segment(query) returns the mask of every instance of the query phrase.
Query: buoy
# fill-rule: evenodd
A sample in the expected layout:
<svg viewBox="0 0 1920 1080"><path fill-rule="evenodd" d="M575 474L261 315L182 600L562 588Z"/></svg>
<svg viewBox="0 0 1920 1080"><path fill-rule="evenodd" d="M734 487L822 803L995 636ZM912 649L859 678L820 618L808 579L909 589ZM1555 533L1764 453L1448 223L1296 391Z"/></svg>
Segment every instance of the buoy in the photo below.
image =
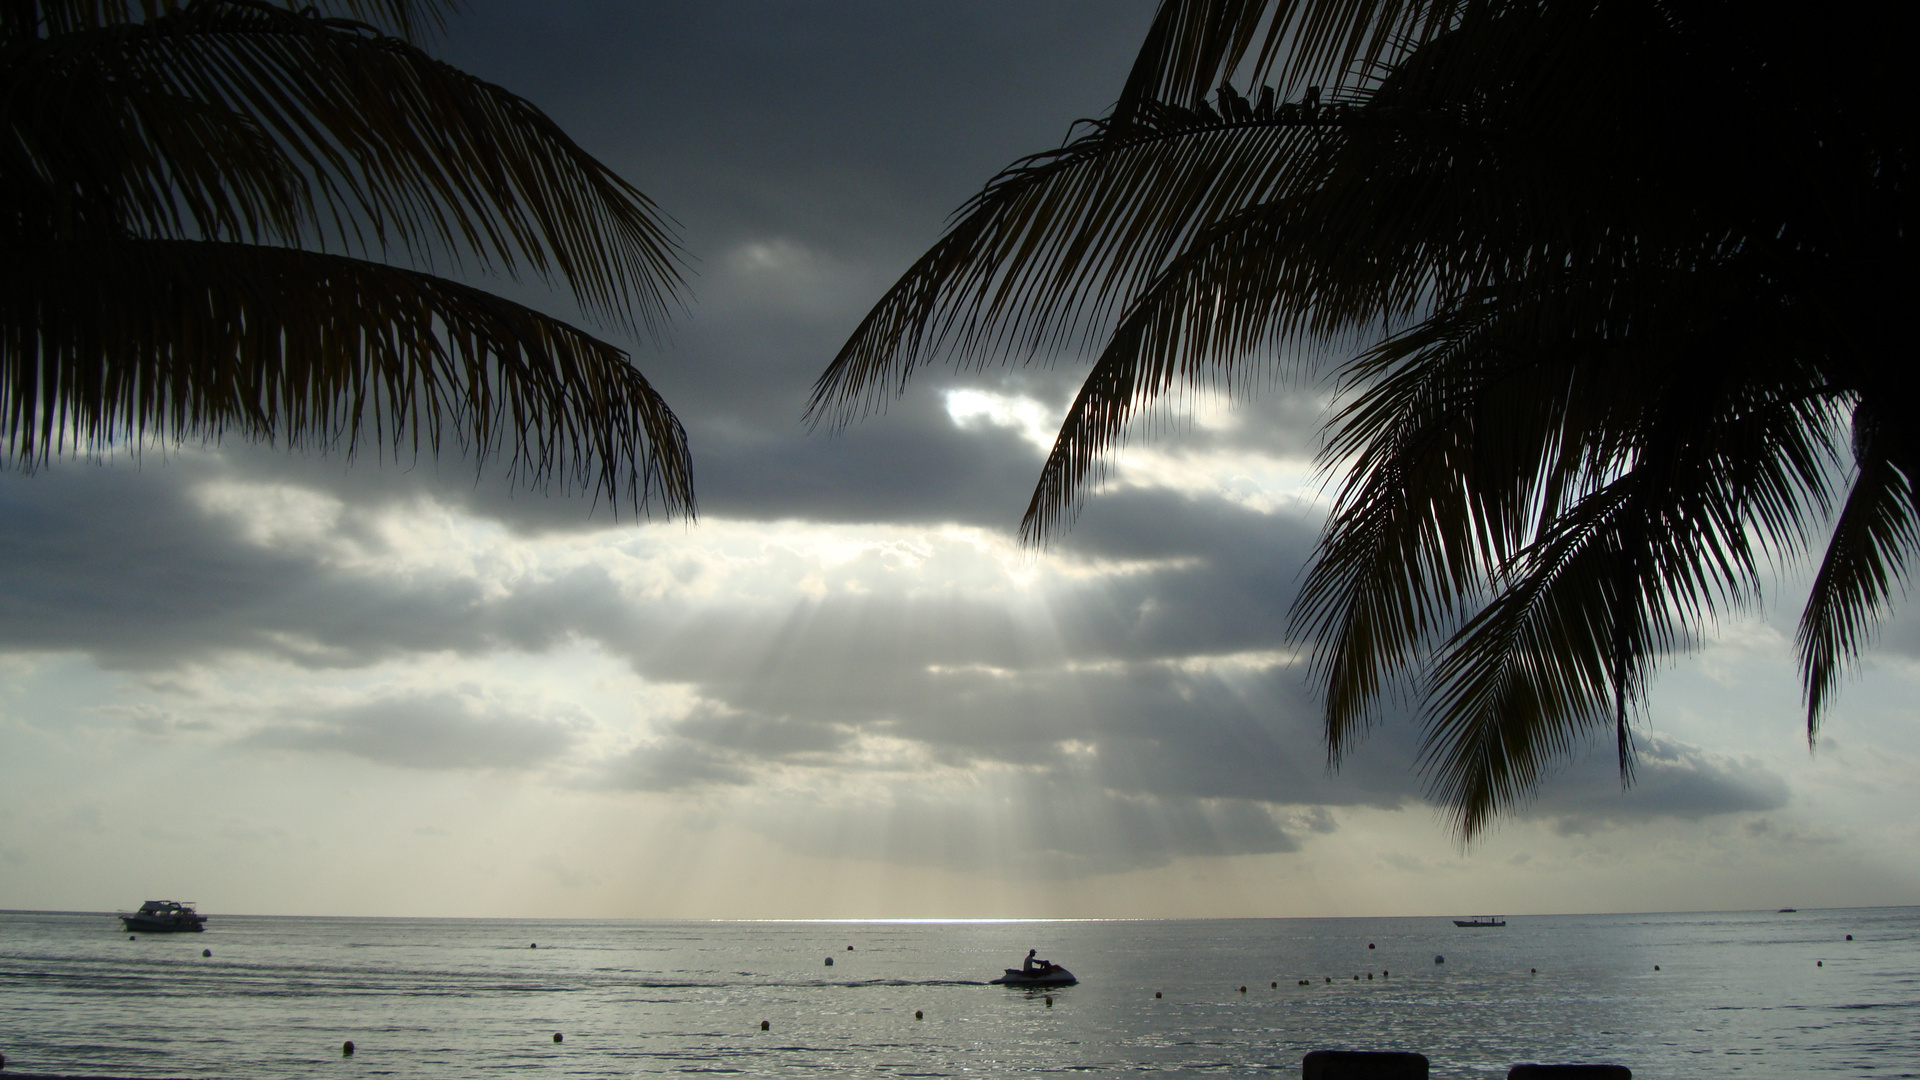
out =
<svg viewBox="0 0 1920 1080"><path fill-rule="evenodd" d="M1537 974L1537 968L1530 968L1530 974Z"/></svg>
<svg viewBox="0 0 1920 1080"><path fill-rule="evenodd" d="M1374 978L1371 972L1368 972L1366 977L1369 982Z"/></svg>
<svg viewBox="0 0 1920 1080"><path fill-rule="evenodd" d="M1247 986L1243 985L1238 988L1238 992L1243 994L1247 993Z"/></svg>
<svg viewBox="0 0 1920 1080"><path fill-rule="evenodd" d="M210 958L212 954L210 949L203 949L202 956L206 958Z"/></svg>
<svg viewBox="0 0 1920 1080"><path fill-rule="evenodd" d="M919 1020L923 1019L923 1014L921 1010L916 1010L915 1014L915 1019Z"/></svg>
<svg viewBox="0 0 1920 1080"><path fill-rule="evenodd" d="M1436 965L1444 963L1444 956L1437 954L1434 958L1434 962Z"/></svg>
<svg viewBox="0 0 1920 1080"><path fill-rule="evenodd" d="M1277 989L1277 981L1275 981L1270 984L1271 988Z"/></svg>
<svg viewBox="0 0 1920 1080"><path fill-rule="evenodd" d="M552 1037L552 1041L557 1044L561 1043L563 1040L563 1035L559 1032L555 1032Z"/></svg>
<svg viewBox="0 0 1920 1080"><path fill-rule="evenodd" d="M1162 999L1162 993L1157 990L1154 995L1155 999Z"/></svg>
<svg viewBox="0 0 1920 1080"><path fill-rule="evenodd" d="M1331 980L1330 977L1325 977L1324 981L1329 984L1330 984Z"/></svg>
<svg viewBox="0 0 1920 1080"><path fill-rule="evenodd" d="M1304 986L1309 985L1309 980L1303 979L1298 981L1298 985Z"/></svg>
<svg viewBox="0 0 1920 1080"><path fill-rule="evenodd" d="M825 966L834 966L834 959L831 957L827 957L825 960Z"/></svg>
<svg viewBox="0 0 1920 1080"><path fill-rule="evenodd" d="M1657 971L1656 972L1661 970L1659 965L1654 965L1653 970Z"/></svg>
<svg viewBox="0 0 1920 1080"><path fill-rule="evenodd" d="M763 1020L760 1025L760 1030L765 1031L770 1030L770 1021Z"/></svg>
<svg viewBox="0 0 1920 1080"><path fill-rule="evenodd" d="M1383 969L1382 974L1383 978L1389 976L1390 972Z"/></svg>
<svg viewBox="0 0 1920 1080"><path fill-rule="evenodd" d="M1824 965L1823 961L1816 961L1816 967L1823 967Z"/></svg>
<svg viewBox="0 0 1920 1080"><path fill-rule="evenodd" d="M1367 947L1370 951L1376 948L1375 944L1370 942Z"/></svg>
<svg viewBox="0 0 1920 1080"><path fill-rule="evenodd" d="M533 942L535 943L530 943L529 948L532 949L537 949L537 942Z"/></svg>
<svg viewBox="0 0 1920 1080"><path fill-rule="evenodd" d="M1047 996L1044 998L1045 1006L1051 1008L1054 1004L1052 996Z"/></svg>
<svg viewBox="0 0 1920 1080"><path fill-rule="evenodd" d="M1845 936L1845 940L1849 941L1853 940L1853 935L1848 934Z"/></svg>
<svg viewBox="0 0 1920 1080"><path fill-rule="evenodd" d="M846 951L854 951L854 947L851 945L846 946Z"/></svg>
<svg viewBox="0 0 1920 1080"><path fill-rule="evenodd" d="M342 1046L342 1056L352 1056L355 1051L355 1044L350 1040L346 1040Z"/></svg>
<svg viewBox="0 0 1920 1080"><path fill-rule="evenodd" d="M128 941L132 941L136 940L136 935L129 935Z"/></svg>

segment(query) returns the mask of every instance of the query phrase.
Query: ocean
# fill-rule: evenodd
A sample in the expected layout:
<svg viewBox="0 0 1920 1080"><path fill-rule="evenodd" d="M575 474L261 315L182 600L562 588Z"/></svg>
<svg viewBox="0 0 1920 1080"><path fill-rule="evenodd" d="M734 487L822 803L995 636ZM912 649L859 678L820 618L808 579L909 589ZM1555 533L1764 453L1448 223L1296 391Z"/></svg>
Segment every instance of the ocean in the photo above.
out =
<svg viewBox="0 0 1920 1080"><path fill-rule="evenodd" d="M618 1077L662 1073L730 1073L754 1076L1299 1075L1302 1055L1313 1049L1415 1050L1429 1057L1435 1077L1500 1077L1521 1061L1628 1064L1636 1078L1920 1076L1920 907L1810 911L1510 917L1504 929L1459 929L1443 918L987 922L677 922L212 916L203 934L128 935L109 914L0 912L0 1051L10 1072L261 1080L486 1076L505 1070L559 1077ZM1073 970L1081 984L1044 993L985 984L1033 949Z"/></svg>

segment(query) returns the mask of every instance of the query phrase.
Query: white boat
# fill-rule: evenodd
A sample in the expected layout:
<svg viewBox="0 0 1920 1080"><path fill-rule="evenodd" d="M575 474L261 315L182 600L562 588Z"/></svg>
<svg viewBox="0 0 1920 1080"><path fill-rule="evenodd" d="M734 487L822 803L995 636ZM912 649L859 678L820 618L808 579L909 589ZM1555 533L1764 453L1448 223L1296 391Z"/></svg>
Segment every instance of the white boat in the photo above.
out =
<svg viewBox="0 0 1920 1080"><path fill-rule="evenodd" d="M157 932L201 932L208 917L196 913L190 902L183 902L168 900L147 900L137 912L118 916L128 931Z"/></svg>
<svg viewBox="0 0 1920 1080"><path fill-rule="evenodd" d="M1073 985L1078 980L1070 971L1056 964L1049 963L1030 972L1020 969L1004 969L1004 975L1000 978L991 980L991 984L998 985L1035 987Z"/></svg>
<svg viewBox="0 0 1920 1080"><path fill-rule="evenodd" d="M1480 928L1503 927L1507 925L1503 916L1483 916L1464 920L1460 919L1453 920L1456 927L1471 928Z"/></svg>

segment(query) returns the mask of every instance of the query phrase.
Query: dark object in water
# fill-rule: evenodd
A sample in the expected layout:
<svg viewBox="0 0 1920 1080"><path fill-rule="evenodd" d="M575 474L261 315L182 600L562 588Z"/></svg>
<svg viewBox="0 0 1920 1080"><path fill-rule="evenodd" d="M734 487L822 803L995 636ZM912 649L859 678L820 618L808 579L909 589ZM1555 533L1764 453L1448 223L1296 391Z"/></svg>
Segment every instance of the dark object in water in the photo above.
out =
<svg viewBox="0 0 1920 1080"><path fill-rule="evenodd" d="M1045 1006L1049 1008L1053 1007L1054 1002L1052 996L1049 995L1044 998Z"/></svg>
<svg viewBox="0 0 1920 1080"><path fill-rule="evenodd" d="M1463 920L1459 919L1453 920L1455 927L1470 928L1494 928L1505 927L1507 924L1503 916L1482 916Z"/></svg>
<svg viewBox="0 0 1920 1080"><path fill-rule="evenodd" d="M1434 958L1434 962L1437 966L1439 964L1444 964L1444 956L1436 954Z"/></svg>
<svg viewBox="0 0 1920 1080"><path fill-rule="evenodd" d="M923 1012L920 1010L916 1010L915 1014L915 1019L919 1020L923 1019Z"/></svg>
<svg viewBox="0 0 1920 1080"><path fill-rule="evenodd" d="M1777 910L1777 913L1796 913L1798 909L1789 907L1790 908L1782 908Z"/></svg>
<svg viewBox="0 0 1920 1080"><path fill-rule="evenodd" d="M825 960L825 966L834 966L834 959L831 957L827 957Z"/></svg>
<svg viewBox="0 0 1920 1080"><path fill-rule="evenodd" d="M537 942L533 942L535 943L530 943L529 948L532 949L537 949Z"/></svg>
<svg viewBox="0 0 1920 1080"><path fill-rule="evenodd" d="M118 916L128 931L160 932L202 932L207 918L196 913L190 902L166 900L146 900L137 912Z"/></svg>
<svg viewBox="0 0 1920 1080"><path fill-rule="evenodd" d="M770 1021L763 1020L760 1025L760 1029L767 1032L770 1028Z"/></svg>
<svg viewBox="0 0 1920 1080"><path fill-rule="evenodd" d="M346 1040L342 1046L342 1056L352 1056L355 1051L355 1044L350 1040Z"/></svg>
<svg viewBox="0 0 1920 1080"><path fill-rule="evenodd" d="M203 949L202 954L203 958L210 958L212 954L210 949Z"/></svg>
<svg viewBox="0 0 1920 1080"><path fill-rule="evenodd" d="M555 1032L552 1037L552 1041L557 1044L563 1042L563 1035L559 1032Z"/></svg>
<svg viewBox="0 0 1920 1080"><path fill-rule="evenodd" d="M1421 1054L1404 1052L1317 1051L1306 1054L1302 1064L1302 1080L1428 1080L1428 1060Z"/></svg>
<svg viewBox="0 0 1920 1080"><path fill-rule="evenodd" d="M1076 985L1078 979L1068 970L1057 964L1048 962L1030 971L1022 969L1003 969L1003 976L990 981L990 985L1024 986L1031 987Z"/></svg>
<svg viewBox="0 0 1920 1080"><path fill-rule="evenodd" d="M1616 1065L1586 1065L1580 1064L1558 1065L1523 1064L1513 1067L1508 1074L1508 1080L1631 1080L1632 1074L1628 1067Z"/></svg>
<svg viewBox="0 0 1920 1080"><path fill-rule="evenodd" d="M1853 935L1848 933L1845 937L1845 940L1849 941L1853 941Z"/></svg>

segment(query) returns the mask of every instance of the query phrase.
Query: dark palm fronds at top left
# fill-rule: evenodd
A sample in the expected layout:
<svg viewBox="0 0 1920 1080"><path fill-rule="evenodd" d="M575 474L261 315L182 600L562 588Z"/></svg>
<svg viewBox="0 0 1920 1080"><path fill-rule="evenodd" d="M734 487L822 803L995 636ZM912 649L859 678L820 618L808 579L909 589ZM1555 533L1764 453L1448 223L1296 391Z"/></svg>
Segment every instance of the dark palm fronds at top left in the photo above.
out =
<svg viewBox="0 0 1920 1080"><path fill-rule="evenodd" d="M349 0L312 6L233 0L139 3L41 0L0 4L0 66L6 139L0 145L0 223L14 252L47 260L44 281L10 273L0 398L9 461L30 469L55 452L94 452L133 437L217 438L228 431L300 445L343 443L349 451L367 436L432 452L449 433L480 455L510 452L523 476L591 486L618 504L676 514L694 509L685 434L621 349L549 316L416 271L380 273L383 257L563 282L588 315L655 340L683 291L680 250L670 224L647 197L591 156L530 102L432 58L414 40L438 25L450 5L432 0ZM87 259L100 259L98 279L129 283L135 268L180 267L182 276L118 298L88 287ZM237 382L197 388L192 380L216 371Z"/></svg>

